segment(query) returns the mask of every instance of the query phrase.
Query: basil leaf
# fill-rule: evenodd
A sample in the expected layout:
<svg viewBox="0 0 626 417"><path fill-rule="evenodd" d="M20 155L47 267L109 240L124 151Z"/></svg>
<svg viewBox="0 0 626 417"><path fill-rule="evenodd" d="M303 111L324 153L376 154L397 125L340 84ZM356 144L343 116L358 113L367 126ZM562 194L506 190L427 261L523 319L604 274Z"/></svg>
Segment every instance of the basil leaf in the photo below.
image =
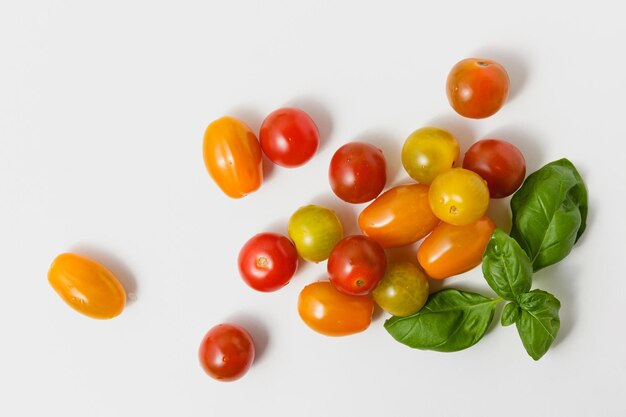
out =
<svg viewBox="0 0 626 417"><path fill-rule="evenodd" d="M507 326L511 325L517 321L521 315L521 309L516 302L510 302L505 305L502 315L501 320L501 326Z"/></svg>
<svg viewBox="0 0 626 417"><path fill-rule="evenodd" d="M483 254L482 265L483 274L490 287L499 295L506 300L516 300L518 295L528 292L531 287L533 270L530 260L527 255L515 240L500 229L495 229Z"/></svg>
<svg viewBox="0 0 626 417"><path fill-rule="evenodd" d="M583 181L573 164L565 158L548 164L529 176L511 199L511 205L513 221L511 235L527 253L530 258L535 271L560 261L569 253L586 228L587 206L587 192Z"/></svg>
<svg viewBox="0 0 626 417"><path fill-rule="evenodd" d="M560 326L559 312L560 306L559 300L550 293L540 290L534 290L519 297L518 302L521 309L521 315L516 323L518 332L525 348L529 355L535 360L540 359L547 351L556 337Z"/></svg>
<svg viewBox="0 0 626 417"><path fill-rule="evenodd" d="M431 295L423 308L415 314L405 317L393 317L387 320L384 325L385 329L398 341L413 348L446 352L458 351L470 347L479 341L486 332L493 318L496 306L500 299L493 299L474 293L461 291L454 289L444 289Z"/></svg>

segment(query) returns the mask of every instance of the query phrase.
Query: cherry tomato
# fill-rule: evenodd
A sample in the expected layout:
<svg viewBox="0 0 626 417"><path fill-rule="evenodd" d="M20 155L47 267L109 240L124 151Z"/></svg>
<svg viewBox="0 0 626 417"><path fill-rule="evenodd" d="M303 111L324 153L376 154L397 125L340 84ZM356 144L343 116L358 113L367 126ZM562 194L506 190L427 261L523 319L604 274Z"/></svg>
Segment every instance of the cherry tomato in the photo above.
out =
<svg viewBox="0 0 626 417"><path fill-rule="evenodd" d="M318 149L320 140L317 126L307 113L297 108L281 108L269 114L262 123L260 131L260 142L263 151L273 163L289 168L303 165L312 158Z"/></svg>
<svg viewBox="0 0 626 417"><path fill-rule="evenodd" d="M456 225L465 225L473 223L486 213L489 202L489 192L486 182L477 173L461 168L452 168L438 176L431 185L428 196L431 209L438 218L445 222Z"/></svg>
<svg viewBox="0 0 626 417"><path fill-rule="evenodd" d="M329 336L345 336L363 331L369 327L374 309L374 304L371 296L355 296L342 293L335 289L329 281L320 281L308 285L301 291L298 302L298 311L301 318L310 328L319 333Z"/></svg>
<svg viewBox="0 0 626 417"><path fill-rule="evenodd" d="M406 140L402 149L402 163L407 173L418 182L424 184L431 184L435 177L440 173L453 166L459 155L459 144L452 134L446 130L434 127L426 127L414 131Z"/></svg>
<svg viewBox="0 0 626 417"><path fill-rule="evenodd" d="M433 213L428 203L428 185L412 184L410 185L401 185L390 189L381 195L362 211L358 219L359 226L364 234L376 241L385 248L401 246L413 243L423 238L435 227L439 220Z"/></svg>
<svg viewBox="0 0 626 417"><path fill-rule="evenodd" d="M220 324L210 329L202 340L199 350L199 359L202 367L208 375L215 379L225 382L233 381L239 379L248 371L255 357L255 348L253 340L249 333L243 328L237 325L227 323L225 324Z"/></svg>
<svg viewBox="0 0 626 417"><path fill-rule="evenodd" d="M382 151L374 146L366 143L354 142L342 146L335 153L331 160L329 171L329 179L332 190L340 199L350 203L364 203L377 197L383 189L386 183L386 163Z"/></svg>
<svg viewBox="0 0 626 417"><path fill-rule="evenodd" d="M397 262L389 264L385 273L384 277L372 293L375 302L384 310L392 315L404 317L415 313L421 309L426 302L429 295L429 287L428 280L424 272L410 262Z"/></svg>
<svg viewBox="0 0 626 417"><path fill-rule="evenodd" d="M449 73L447 80L447 96L450 103L456 112L465 117L477 119L489 117L497 112L503 105L508 97L509 85L509 77L504 67L496 62L487 59L469 58L458 62Z"/></svg>
<svg viewBox="0 0 626 417"><path fill-rule="evenodd" d="M256 235L246 242L240 251L238 261L240 274L246 283L254 289L264 292L276 291L286 285L295 274L298 264L298 254L293 244L287 237L273 233L262 233Z"/></svg>
<svg viewBox="0 0 626 417"><path fill-rule="evenodd" d="M335 212L324 207L313 205L309 205L300 208L291 216L288 226L288 233L295 245L298 253L305 260L317 263L327 259L335 245L343 238L343 228L341 223Z"/></svg>
<svg viewBox="0 0 626 417"><path fill-rule="evenodd" d="M495 228L495 224L485 215L477 221L468 225L460 226L451 225L441 222L421 244L417 252L417 259L424 270L431 278L442 279L468 271L481 263L483 253Z"/></svg>
<svg viewBox="0 0 626 417"><path fill-rule="evenodd" d="M465 155L463 163L463 167L479 174L487 183L491 198L502 198L511 195L517 190L524 180L526 171L525 159L519 149L510 143L502 140L492 139L485 139L474 143L468 150Z"/></svg>
<svg viewBox="0 0 626 417"><path fill-rule="evenodd" d="M91 259L72 253L65 253L56 257L51 266L48 273L48 280L51 286L68 305L78 312L95 319L109 319L117 316L123 311L126 301L126 293L120 282L106 267Z"/></svg>
<svg viewBox="0 0 626 417"><path fill-rule="evenodd" d="M369 293L378 283L384 275L386 266L386 256L382 247L375 241L364 236L348 236L340 241L333 249L328 260L327 268L331 283L340 291L352 295L364 295Z"/></svg>
<svg viewBox="0 0 626 417"><path fill-rule="evenodd" d="M204 162L210 175L224 193L233 198L240 198L258 189L261 185L263 179L262 166L262 155L259 143L254 133L240 120L230 117L223 117L212 122L205 131L203 149Z"/></svg>

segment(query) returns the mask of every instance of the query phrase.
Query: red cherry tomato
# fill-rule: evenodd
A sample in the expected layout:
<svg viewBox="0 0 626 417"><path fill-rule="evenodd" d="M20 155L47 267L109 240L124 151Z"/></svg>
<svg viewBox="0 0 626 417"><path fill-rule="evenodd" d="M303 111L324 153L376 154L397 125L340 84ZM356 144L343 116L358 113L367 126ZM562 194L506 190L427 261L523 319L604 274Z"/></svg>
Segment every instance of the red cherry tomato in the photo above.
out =
<svg viewBox="0 0 626 417"><path fill-rule="evenodd" d="M290 168L302 165L309 161L315 154L319 146L319 131L314 122L308 114L298 108L281 108L269 114L263 121L260 131L260 142L262 150L272 162L281 166Z"/></svg>
<svg viewBox="0 0 626 417"><path fill-rule="evenodd" d="M242 248L239 254L238 264L240 273L245 282L254 289L264 292L270 292L280 289L288 283L296 272L298 264L298 254L294 245L287 237L273 233L261 233L250 239Z"/></svg>
<svg viewBox="0 0 626 417"><path fill-rule="evenodd" d="M201 343L199 351L199 359L202 367L208 375L218 380L226 382L238 379L244 375L250 367L254 359L255 351L253 340L249 333L243 328L234 324L219 324L208 331Z"/></svg>
<svg viewBox="0 0 626 417"><path fill-rule="evenodd" d="M375 241L364 236L349 236L341 240L335 247L329 256L327 267L331 283L341 292L352 295L364 295L373 290L384 275L386 267L386 257L383 248Z"/></svg>
<svg viewBox="0 0 626 417"><path fill-rule="evenodd" d="M476 172L487 182L491 198L502 198L510 195L518 189L524 180L526 171L525 159L519 149L510 143L502 140L492 139L486 139L474 143L468 150L465 155L463 163L463 168Z"/></svg>
<svg viewBox="0 0 626 417"><path fill-rule="evenodd" d="M352 142L343 146L336 151L331 161L329 171L329 179L332 190L340 199L350 203L364 203L377 197L383 189L386 183L386 162L381 150L370 144L358 142Z"/></svg>
<svg viewBox="0 0 626 417"><path fill-rule="evenodd" d="M509 85L508 74L502 65L490 60L474 58L462 60L455 65L450 72L447 79L447 94L449 102L456 112L465 117L478 119L489 117L498 111L503 105L508 97Z"/></svg>

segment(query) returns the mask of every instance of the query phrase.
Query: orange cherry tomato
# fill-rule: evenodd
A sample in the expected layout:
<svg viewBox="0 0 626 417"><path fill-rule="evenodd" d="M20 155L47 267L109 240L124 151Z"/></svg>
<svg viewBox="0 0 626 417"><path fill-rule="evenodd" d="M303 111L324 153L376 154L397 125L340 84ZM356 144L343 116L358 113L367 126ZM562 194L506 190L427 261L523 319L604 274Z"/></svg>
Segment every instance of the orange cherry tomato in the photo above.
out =
<svg viewBox="0 0 626 417"><path fill-rule="evenodd" d="M495 224L487 216L483 216L477 221L469 225L457 226L441 222L422 243L417 252L417 257L420 265L431 278L442 279L468 271L481 263L483 253L495 228Z"/></svg>
<svg viewBox="0 0 626 417"><path fill-rule="evenodd" d="M373 299L369 296L355 296L342 293L335 289L329 281L320 281L308 285L301 291L298 302L298 311L301 318L310 328L319 333L329 336L343 336L361 332L368 328L371 322L374 306Z"/></svg>
<svg viewBox="0 0 626 417"><path fill-rule="evenodd" d="M48 273L48 281L52 287L70 307L87 316L97 319L109 319L115 317L121 313L125 307L126 297L125 291L118 279L106 267L95 261L77 254L69 253L64 253L55 258Z"/></svg>
<svg viewBox="0 0 626 417"><path fill-rule="evenodd" d="M261 185L263 180L261 147L257 138L247 125L241 121L232 117L223 117L212 122L205 131L203 149L204 162L210 175L224 193L233 198L240 198L258 189Z"/></svg>
<svg viewBox="0 0 626 417"><path fill-rule="evenodd" d="M401 185L390 189L381 195L362 211L359 217L358 222L363 234L373 239L386 248L402 246L416 242L432 231L435 226L439 223L439 219L434 215L430 207L428 198L429 186L421 184L412 184L410 185Z"/></svg>

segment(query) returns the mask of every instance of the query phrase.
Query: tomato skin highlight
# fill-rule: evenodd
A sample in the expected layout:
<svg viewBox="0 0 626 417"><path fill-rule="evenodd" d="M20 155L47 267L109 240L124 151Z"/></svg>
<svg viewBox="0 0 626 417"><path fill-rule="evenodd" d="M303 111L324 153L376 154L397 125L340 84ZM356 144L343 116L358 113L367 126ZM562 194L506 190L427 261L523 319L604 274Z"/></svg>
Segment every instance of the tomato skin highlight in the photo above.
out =
<svg viewBox="0 0 626 417"><path fill-rule="evenodd" d="M48 280L51 286L70 307L82 314L95 319L110 319L120 315L125 306L126 300L125 290L115 275L104 266L96 261L74 253L63 253L55 258L48 272Z"/></svg>
<svg viewBox="0 0 626 417"><path fill-rule="evenodd" d="M206 168L211 177L224 193L232 198L240 198L259 189L263 181L262 162L262 154L259 142L255 135L246 124L235 118L227 116L211 122L205 132L203 146L203 156Z"/></svg>
<svg viewBox="0 0 626 417"><path fill-rule="evenodd" d="M278 165L289 168L301 166L310 160L318 150L320 141L318 128L310 116L305 112L296 108L281 108L269 114L264 120L260 129L260 143L263 151L271 161Z"/></svg>
<svg viewBox="0 0 626 417"><path fill-rule="evenodd" d="M337 290L350 295L366 295L374 289L384 275L387 263L384 250L377 242L364 236L356 235L346 237L337 244L332 251L328 260L327 267L330 281Z"/></svg>
<svg viewBox="0 0 626 417"><path fill-rule="evenodd" d="M254 360L255 354L255 348L253 340L251 336L244 328L235 324L227 323L223 323L211 328L206 334L201 342L198 354L200 363L205 372L214 379L224 382L229 382L237 380L247 373Z"/></svg>
<svg viewBox="0 0 626 417"><path fill-rule="evenodd" d="M496 227L492 220L483 215L477 222L467 225L457 226L441 222L421 244L417 252L417 258L420 265L431 278L442 279L468 271L481 263L483 254L491 236Z"/></svg>
<svg viewBox="0 0 626 417"><path fill-rule="evenodd" d="M449 132L443 129L432 127L424 127L413 132L404 142L401 154L403 167L411 178L422 184L431 184L435 177L447 169L451 168L457 160L460 151L459 145L455 137Z"/></svg>
<svg viewBox="0 0 626 417"><path fill-rule="evenodd" d="M487 183L491 198L501 198L506 197L514 193L521 185L525 177L526 169L525 159L519 149L510 143L502 140L494 139L485 139L477 142L472 145L465 154L463 162L463 168L473 171L480 175Z"/></svg>
<svg viewBox="0 0 626 417"><path fill-rule="evenodd" d="M361 332L367 329L370 325L374 308L374 302L370 296L354 296L342 293L335 289L329 281L320 281L308 285L300 292L298 303L298 311L301 318L313 331L329 336L344 336Z"/></svg>
<svg viewBox="0 0 626 417"><path fill-rule="evenodd" d="M428 196L429 204L432 211L441 221L456 225L465 225L473 223L486 213L489 203L489 192L486 181L474 172L463 168L452 168L438 175L430 186Z"/></svg>
<svg viewBox="0 0 626 417"><path fill-rule="evenodd" d="M249 239L240 251L238 261L239 271L242 278L251 288L263 292L273 292L288 284L298 268L298 254L294 245L288 238L282 235L273 233L260 233Z"/></svg>
<svg viewBox="0 0 626 417"><path fill-rule="evenodd" d="M504 67L495 61L477 58L469 58L458 62L451 70L446 81L446 89L448 100L455 111L464 117L478 119L489 117L494 114L504 105L509 93L509 77Z"/></svg>
<svg viewBox="0 0 626 417"><path fill-rule="evenodd" d="M384 248L396 247L411 244L423 238L439 223L439 219L434 215L428 200L429 186L421 184L410 184L393 187L382 194L362 211L358 219L358 223L364 235L376 241Z"/></svg>
<svg viewBox="0 0 626 417"><path fill-rule="evenodd" d="M354 204L367 202L377 197L383 189L386 183L386 162L381 150L371 144L359 142L351 142L340 147L332 157L329 169L329 182L334 193L342 200Z"/></svg>

